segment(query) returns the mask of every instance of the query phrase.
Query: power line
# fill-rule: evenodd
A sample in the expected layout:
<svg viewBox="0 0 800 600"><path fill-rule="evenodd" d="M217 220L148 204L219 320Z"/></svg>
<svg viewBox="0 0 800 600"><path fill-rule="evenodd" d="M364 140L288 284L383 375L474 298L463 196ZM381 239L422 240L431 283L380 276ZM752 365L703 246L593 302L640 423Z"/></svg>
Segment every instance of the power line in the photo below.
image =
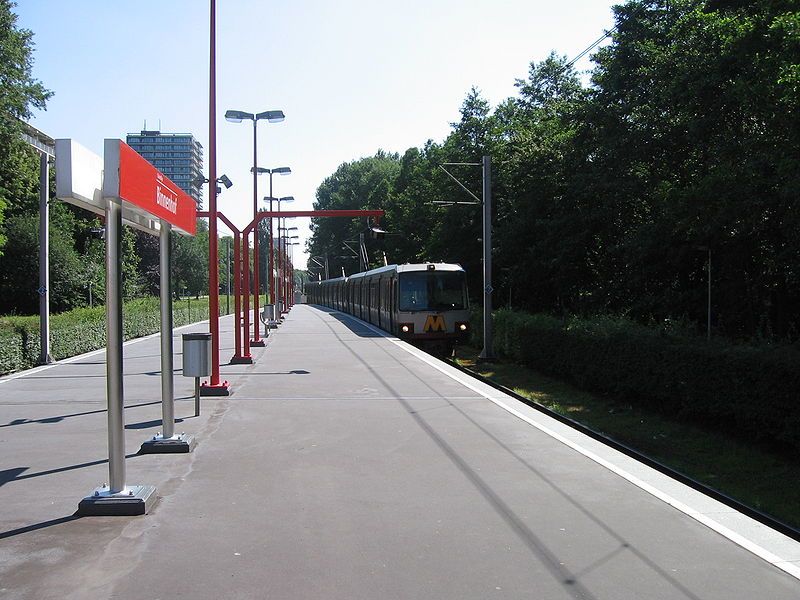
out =
<svg viewBox="0 0 800 600"><path fill-rule="evenodd" d="M572 67L579 60L585 56L595 48L607 38L611 36L616 30L618 26L614 26L612 29L606 32L589 46L581 52L565 65L566 68Z"/></svg>

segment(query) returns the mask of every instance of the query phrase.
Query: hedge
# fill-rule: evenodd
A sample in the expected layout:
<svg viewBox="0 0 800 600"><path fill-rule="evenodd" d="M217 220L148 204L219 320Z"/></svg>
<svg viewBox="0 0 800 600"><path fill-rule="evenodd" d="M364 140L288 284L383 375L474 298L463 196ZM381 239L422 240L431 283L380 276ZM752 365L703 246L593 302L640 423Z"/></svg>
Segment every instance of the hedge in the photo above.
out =
<svg viewBox="0 0 800 600"><path fill-rule="evenodd" d="M770 440L800 450L800 352L789 346L746 346L685 336L675 336L622 319L605 318L560 320L550 316L500 310L493 315L493 348L495 353L592 392L610 396L633 405L642 405L697 422L735 432L756 440ZM473 331L481 331L477 321Z"/></svg>
<svg viewBox="0 0 800 600"><path fill-rule="evenodd" d="M52 316L50 320L51 340L51 355L57 360L106 347L105 306L93 308L83 308ZM40 355L40 329L38 316L0 318L0 375L33 367L38 363ZM158 298L145 298L126 302L123 307L123 338L127 340L152 334L160 331L160 311ZM173 300L173 323L176 327L208 319L208 298ZM219 307L224 311L225 303L223 297Z"/></svg>

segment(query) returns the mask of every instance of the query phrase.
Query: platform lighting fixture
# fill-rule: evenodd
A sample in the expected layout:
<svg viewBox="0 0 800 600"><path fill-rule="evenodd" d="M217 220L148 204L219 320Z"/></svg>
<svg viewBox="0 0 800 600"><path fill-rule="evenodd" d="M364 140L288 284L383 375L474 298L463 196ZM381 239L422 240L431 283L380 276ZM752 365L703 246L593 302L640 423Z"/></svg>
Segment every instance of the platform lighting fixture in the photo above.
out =
<svg viewBox="0 0 800 600"><path fill-rule="evenodd" d="M257 200L258 196L257 185L257 177L258 173L257 160L257 125L259 120L265 120L271 123L281 122L286 118L282 110L272 110L259 113L252 113L236 110L228 110L225 114L226 120L236 123L240 123L244 120L251 120L253 124L253 166L251 170L253 174L253 218L256 219L258 211ZM260 286L259 275L259 237L257 228L254 232L254 251L253 268L254 312L258 315L259 307ZM259 346L263 345L259 333L257 319L254 319L254 324L253 344Z"/></svg>
<svg viewBox="0 0 800 600"><path fill-rule="evenodd" d="M225 114L225 119L230 122L239 123L245 120L267 120L268 122L275 123L283 121L286 118L282 110L272 110L254 114L243 111L233 110L228 110Z"/></svg>
<svg viewBox="0 0 800 600"><path fill-rule="evenodd" d="M224 185L226 189L228 189L232 186L232 182L231 181L227 176L223 174L217 181L223 184Z"/></svg>
<svg viewBox="0 0 800 600"><path fill-rule="evenodd" d="M216 179L217 183L221 183L228 189L233 185L231 180L224 174ZM196 186L201 186L209 181L208 179L201 175L200 175L191 180L191 183Z"/></svg>
<svg viewBox="0 0 800 600"><path fill-rule="evenodd" d="M256 167L254 171L260 174L269 173L270 175L274 174L287 175L291 174L291 169L288 167L282 167L270 169L271 168ZM251 168L251 172L253 172L253 168Z"/></svg>

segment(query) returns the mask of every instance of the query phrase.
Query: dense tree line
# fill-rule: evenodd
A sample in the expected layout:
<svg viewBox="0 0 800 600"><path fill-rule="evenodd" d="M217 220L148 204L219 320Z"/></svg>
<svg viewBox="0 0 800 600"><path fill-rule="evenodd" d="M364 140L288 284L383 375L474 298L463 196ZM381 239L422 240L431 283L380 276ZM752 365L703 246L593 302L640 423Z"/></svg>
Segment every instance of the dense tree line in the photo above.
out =
<svg viewBox="0 0 800 600"><path fill-rule="evenodd" d="M431 202L470 199L438 166L445 162L478 162L485 153L493 158L495 304L554 314L618 314L645 322L689 324L700 330L705 325L708 261L711 256L712 314L714 332L731 337L797 338L800 319L800 13L794 0L629 0L616 8L611 43L596 52L590 81L585 85L568 60L555 54L531 64L527 77L516 82L517 94L493 108L472 88L461 105L461 117L443 142L430 141L399 156L385 153L341 165L318 189L316 208L381 208L387 211L382 227L391 233L383 240L370 242L372 266L382 264L384 251L390 262L441 260L460 262L469 272L474 297L480 297L481 213L477 206L438 206ZM331 275L358 269L343 247L343 241L357 239L366 224L318 220L309 248L312 255L328 257ZM464 167L456 174L475 194L480 192L480 168Z"/></svg>
<svg viewBox="0 0 800 600"><path fill-rule="evenodd" d="M0 153L0 314L35 314L39 308L38 284L39 210L39 156L22 138L22 121L29 119L34 109L43 110L53 93L32 77L33 55L33 37L30 31L18 28L10 0L0 0ZM105 283L104 249L101 237L102 221L89 213L58 201L50 201L50 275L51 311L59 312L104 301ZM127 299L159 292L159 263L158 238L124 227L122 245L123 295ZM208 289L208 227L206 221L198 221L198 233L194 238L172 235L174 293L206 294ZM51 169L50 196L55 196L54 173Z"/></svg>

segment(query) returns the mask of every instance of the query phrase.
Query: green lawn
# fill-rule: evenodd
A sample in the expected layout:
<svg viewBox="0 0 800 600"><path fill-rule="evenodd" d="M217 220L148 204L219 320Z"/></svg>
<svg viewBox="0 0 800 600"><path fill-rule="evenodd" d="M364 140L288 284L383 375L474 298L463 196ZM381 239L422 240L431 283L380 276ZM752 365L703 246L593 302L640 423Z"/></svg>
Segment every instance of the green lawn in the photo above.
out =
<svg viewBox="0 0 800 600"><path fill-rule="evenodd" d="M639 451L647 456L719 491L795 527L800 529L800 466L796 458L767 447L727 436L723 432L710 430L651 411L588 393L519 365L500 360L476 364L477 350L470 348L460 348L457 363L531 400Z"/></svg>

